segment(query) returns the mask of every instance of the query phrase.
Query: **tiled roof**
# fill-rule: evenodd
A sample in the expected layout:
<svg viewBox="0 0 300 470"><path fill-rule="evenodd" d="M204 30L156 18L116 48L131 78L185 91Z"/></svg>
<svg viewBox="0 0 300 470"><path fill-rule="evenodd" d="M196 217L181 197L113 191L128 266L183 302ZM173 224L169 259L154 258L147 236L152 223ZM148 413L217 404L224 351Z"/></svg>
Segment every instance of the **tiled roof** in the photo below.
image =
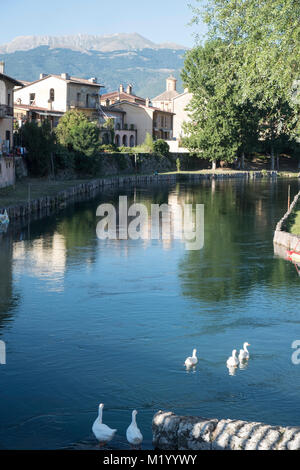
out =
<svg viewBox="0 0 300 470"><path fill-rule="evenodd" d="M156 102L157 101L171 101L180 94L175 90L170 90L172 91L166 91L163 93L152 99L152 101Z"/></svg>
<svg viewBox="0 0 300 470"><path fill-rule="evenodd" d="M47 108L39 107L40 106L22 104L14 103L14 108L18 108L26 110L30 110L38 112L39 111L53 113L59 113L63 115L65 113L61 111L51 110Z"/></svg>
<svg viewBox="0 0 300 470"><path fill-rule="evenodd" d="M151 110L155 112L156 111L167 114L172 115L174 115L174 113L167 111L151 106L147 107L146 105L142 105L138 103L130 101L124 100L111 105L111 107L113 107L118 106L123 104L127 104L131 105L145 109Z"/></svg>
<svg viewBox="0 0 300 470"><path fill-rule="evenodd" d="M138 96L133 94L129 94L125 92L113 91L115 92L112 92L101 95L101 100L103 101L107 99L111 99L117 97L118 97L120 101L125 100L131 99L136 99L144 102L145 104L146 100L146 99L139 97Z"/></svg>
<svg viewBox="0 0 300 470"><path fill-rule="evenodd" d="M44 77L32 82L28 82L28 84L24 85L24 88L37 83L41 81L45 80L51 77L66 81L67 83L82 84L97 87L103 87L105 86L98 83L93 83L86 79L75 77L73 77L69 76L68 78L64 78L60 75L50 74ZM19 85L22 83L18 83Z"/></svg>

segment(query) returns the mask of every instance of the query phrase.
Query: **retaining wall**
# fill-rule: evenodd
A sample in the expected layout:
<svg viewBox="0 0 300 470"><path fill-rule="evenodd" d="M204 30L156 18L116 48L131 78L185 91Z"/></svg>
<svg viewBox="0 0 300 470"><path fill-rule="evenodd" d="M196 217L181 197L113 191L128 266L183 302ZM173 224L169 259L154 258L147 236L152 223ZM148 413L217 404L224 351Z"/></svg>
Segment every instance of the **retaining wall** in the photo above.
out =
<svg viewBox="0 0 300 470"><path fill-rule="evenodd" d="M300 450L300 427L293 427L271 426L256 422L250 422L226 419L222 420L197 417L178 416L170 412L159 411L154 417L152 425L153 437L153 444L156 449L165 450L186 450L190 451L211 450Z"/></svg>
<svg viewBox="0 0 300 470"><path fill-rule="evenodd" d="M300 243L300 236L295 235L291 234L285 230L288 219L294 210L297 204L300 199L300 191L295 197L289 209L283 217L278 223L275 230L274 239L275 253L281 251L275 246L277 245L284 248L288 250L294 250L299 249Z"/></svg>

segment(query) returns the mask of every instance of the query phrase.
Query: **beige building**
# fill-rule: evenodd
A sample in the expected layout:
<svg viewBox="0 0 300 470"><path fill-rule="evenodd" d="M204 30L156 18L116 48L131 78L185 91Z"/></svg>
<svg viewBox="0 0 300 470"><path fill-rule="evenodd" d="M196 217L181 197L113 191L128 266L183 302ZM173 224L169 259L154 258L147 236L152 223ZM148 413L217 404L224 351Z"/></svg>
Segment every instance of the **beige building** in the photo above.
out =
<svg viewBox="0 0 300 470"><path fill-rule="evenodd" d="M139 97L133 93L133 86L129 84L128 86L127 84L126 91L123 85L122 83L119 88L119 90L101 95L100 100L101 105L104 106L109 106L121 101L127 101L132 102L138 104L145 105L146 103L146 99Z"/></svg>
<svg viewBox="0 0 300 470"><path fill-rule="evenodd" d="M166 79L166 91L151 100L154 107L158 108L165 111L174 112L173 109L173 101L179 94L177 91L177 80L175 77L171 76Z"/></svg>
<svg viewBox="0 0 300 470"><path fill-rule="evenodd" d="M185 122L190 122L189 112L188 112L187 108L192 98L192 94L186 89L184 93L180 94L173 99L174 124L173 136L176 140L180 141L184 135L183 124Z"/></svg>
<svg viewBox="0 0 300 470"><path fill-rule="evenodd" d="M45 116L53 118L53 122L62 114L70 110L75 109L82 111L91 119L98 119L99 101L99 95L102 85L98 84L96 78L84 79L73 77L66 73L59 75L49 75L41 74L40 79L15 90L14 100L16 107L17 119L22 119L22 115L29 116Z"/></svg>
<svg viewBox="0 0 300 470"><path fill-rule="evenodd" d="M161 139L169 140L172 139L173 125L173 113L155 108L150 105L150 100L147 99L145 105L143 105L129 101L121 101L111 106L112 110L116 107L120 109L126 113L124 117L124 130L136 130L136 145L140 145L143 144L146 138L147 134L150 134L154 140ZM116 135L116 145L131 146L127 140L127 145L125 136L120 143Z"/></svg>
<svg viewBox="0 0 300 470"><path fill-rule="evenodd" d="M12 78L5 75L4 62L0 62L0 156L3 154L9 154L12 148L13 144L13 101L14 87L20 85L20 83Z"/></svg>

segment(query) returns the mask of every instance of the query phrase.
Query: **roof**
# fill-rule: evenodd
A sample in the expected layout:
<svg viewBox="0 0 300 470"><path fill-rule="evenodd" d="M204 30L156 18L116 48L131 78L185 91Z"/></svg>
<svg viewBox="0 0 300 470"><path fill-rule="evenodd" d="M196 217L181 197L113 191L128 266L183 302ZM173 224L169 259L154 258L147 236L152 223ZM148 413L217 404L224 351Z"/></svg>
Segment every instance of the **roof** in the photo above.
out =
<svg viewBox="0 0 300 470"><path fill-rule="evenodd" d="M98 83L93 83L86 79L75 77L73 77L69 76L68 78L64 78L60 75L53 74L49 74L44 77L32 82L28 82L28 84L25 84L23 88L27 87L52 77L65 81L68 83L71 83L85 85L97 87L103 87L105 86ZM20 84L22 83L17 83Z"/></svg>
<svg viewBox="0 0 300 470"><path fill-rule="evenodd" d="M174 115L174 113L167 111L151 106L142 105L138 103L124 100L117 103L111 105L111 107L119 106L123 104L126 104L138 107L145 109L150 110L154 112L159 112L170 115Z"/></svg>
<svg viewBox="0 0 300 470"><path fill-rule="evenodd" d="M51 110L47 108L39 107L40 106L22 104L14 103L14 108L18 108L26 110L34 111L39 112L39 111L44 112L48 112L49 114L54 113L63 115L65 113L61 111Z"/></svg>
<svg viewBox="0 0 300 470"><path fill-rule="evenodd" d="M129 94L125 92L113 91L115 92L112 92L101 95L101 100L104 100L116 97L118 97L120 101L125 100L126 100L129 98L133 99L131 98L137 99L144 102L145 104L146 100L146 99L133 94Z"/></svg>
<svg viewBox="0 0 300 470"><path fill-rule="evenodd" d="M22 83L4 74L0 73L0 79L8 81L10 81L13 85L18 86L22 86Z"/></svg>
<svg viewBox="0 0 300 470"><path fill-rule="evenodd" d="M171 101L179 95L179 93L175 90L169 90L171 91L166 91L163 93L152 99L152 101Z"/></svg>
<svg viewBox="0 0 300 470"><path fill-rule="evenodd" d="M124 114L125 114L127 113L123 110L118 108L114 108L112 111L111 106L107 106L109 107L102 105L100 105L100 111L103 110L101 111L110 112L108 111L118 112Z"/></svg>

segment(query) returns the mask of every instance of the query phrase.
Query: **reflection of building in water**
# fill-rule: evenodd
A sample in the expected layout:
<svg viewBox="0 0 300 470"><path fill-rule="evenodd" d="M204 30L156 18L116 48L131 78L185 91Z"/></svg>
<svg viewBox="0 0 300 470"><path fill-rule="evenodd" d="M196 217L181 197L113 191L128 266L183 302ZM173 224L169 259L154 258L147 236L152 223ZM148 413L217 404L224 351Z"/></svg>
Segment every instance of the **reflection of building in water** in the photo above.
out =
<svg viewBox="0 0 300 470"><path fill-rule="evenodd" d="M25 268L30 270L30 272L36 276L50 279L53 281L61 281L66 269L66 255L65 238L61 235L55 232L53 236L41 237L31 242L27 241L22 241L14 243L13 248L13 257L17 272Z"/></svg>
<svg viewBox="0 0 300 470"><path fill-rule="evenodd" d="M16 300L16 296L14 296L13 289L13 279L12 256L12 244L10 238L8 236L0 237L0 330L4 323L8 320L10 316L9 312L15 304Z"/></svg>

